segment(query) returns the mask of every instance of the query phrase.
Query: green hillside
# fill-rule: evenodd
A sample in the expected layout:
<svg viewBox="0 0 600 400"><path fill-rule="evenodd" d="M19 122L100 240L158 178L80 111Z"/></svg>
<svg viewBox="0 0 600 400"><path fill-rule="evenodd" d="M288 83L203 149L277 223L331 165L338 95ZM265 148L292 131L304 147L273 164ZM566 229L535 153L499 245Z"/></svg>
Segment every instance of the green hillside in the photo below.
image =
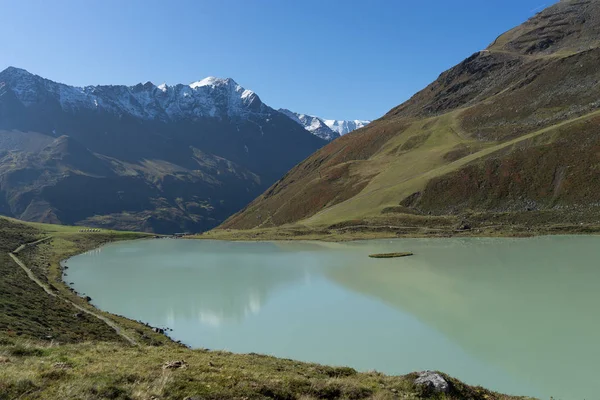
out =
<svg viewBox="0 0 600 400"><path fill-rule="evenodd" d="M444 73L432 84L370 125L332 142L300 164L247 207L221 225L221 229L308 233L339 234L340 228L373 232L387 227L387 235L408 234L456 233L462 227L479 234L523 234L557 232L596 232L600 223L600 175L597 170L600 160L598 127L600 120L600 81L598 35L600 28L600 3L595 1L561 1L495 40L493 44ZM212 234L226 236L227 232L217 231Z"/></svg>

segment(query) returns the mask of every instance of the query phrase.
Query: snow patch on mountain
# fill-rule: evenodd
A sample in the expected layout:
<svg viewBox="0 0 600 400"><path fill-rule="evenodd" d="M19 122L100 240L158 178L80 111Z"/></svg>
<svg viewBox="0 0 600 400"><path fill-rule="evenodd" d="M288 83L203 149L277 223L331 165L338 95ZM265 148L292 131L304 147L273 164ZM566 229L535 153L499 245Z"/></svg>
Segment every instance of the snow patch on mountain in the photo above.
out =
<svg viewBox="0 0 600 400"><path fill-rule="evenodd" d="M291 111L287 109L279 109L278 111L304 127L308 131L321 138L328 141L331 141L339 137L340 135L332 130L325 124L323 120L318 117L309 115L296 113Z"/></svg>
<svg viewBox="0 0 600 400"><path fill-rule="evenodd" d="M286 109L277 110L301 125L306 129L316 135L326 140L330 141L355 130L364 127L372 121L362 120L328 120L315 116L296 113Z"/></svg>
<svg viewBox="0 0 600 400"><path fill-rule="evenodd" d="M353 131L361 128L369 124L372 121L364 120L323 120L326 125L332 130L340 134L340 135L344 135Z"/></svg>

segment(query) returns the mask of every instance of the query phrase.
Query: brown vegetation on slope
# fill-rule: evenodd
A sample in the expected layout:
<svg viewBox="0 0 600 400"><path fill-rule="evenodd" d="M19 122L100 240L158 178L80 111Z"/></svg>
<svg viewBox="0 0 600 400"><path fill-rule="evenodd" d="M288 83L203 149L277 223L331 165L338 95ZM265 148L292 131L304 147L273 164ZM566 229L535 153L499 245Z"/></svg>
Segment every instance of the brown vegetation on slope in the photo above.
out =
<svg viewBox="0 0 600 400"><path fill-rule="evenodd" d="M248 229L257 226L270 227L295 221L309 216L323 208L337 204L359 193L368 183L372 176L360 170L360 162L368 159L379 150L390 138L402 132L408 126L404 125L397 126L380 123L373 128L364 129L350 133L331 143L294 168L262 195L243 210L226 221L221 227L225 228L234 226L240 229Z"/></svg>
<svg viewBox="0 0 600 400"><path fill-rule="evenodd" d="M367 127L330 144L296 167L266 193L248 207L225 222L221 227L236 229L276 226L297 222L316 228L349 221L379 225L405 213L458 215L473 210L490 213L535 210L546 210L559 221L565 221L564 213L576 214L580 222L582 206L595 215L600 202L595 193L600 185L599 173L596 169L599 137L597 112L600 108L600 76L599 63L600 1L562 1L540 13L522 25L502 35L486 50L476 53L455 67L441 74L435 82ZM389 212L399 205L405 206L399 212ZM544 212L544 224L553 220Z"/></svg>
<svg viewBox="0 0 600 400"><path fill-rule="evenodd" d="M600 115L559 129L551 143L528 143L527 147L517 147L504 154L489 158L483 162L469 165L457 171L429 181L425 189L416 201L410 201L412 207L443 214L450 214L462 210L497 211L530 211L550 208L585 207L595 207L600 204L600 153Z"/></svg>
<svg viewBox="0 0 600 400"><path fill-rule="evenodd" d="M588 50L598 46L600 35L600 15L598 11L598 4L596 0L561 0L559 3L541 12L534 18L500 36L489 48L495 50L508 51L528 55L551 55L560 52L574 53Z"/></svg>
<svg viewBox="0 0 600 400"><path fill-rule="evenodd" d="M547 60L539 60L523 65L519 73L519 78L491 101L481 102L465 111L461 116L463 128L474 135L480 140L493 141L510 139L590 112L600 108L600 100L598 96L600 89L600 71L597 67L600 63L600 49L594 49L566 57Z"/></svg>

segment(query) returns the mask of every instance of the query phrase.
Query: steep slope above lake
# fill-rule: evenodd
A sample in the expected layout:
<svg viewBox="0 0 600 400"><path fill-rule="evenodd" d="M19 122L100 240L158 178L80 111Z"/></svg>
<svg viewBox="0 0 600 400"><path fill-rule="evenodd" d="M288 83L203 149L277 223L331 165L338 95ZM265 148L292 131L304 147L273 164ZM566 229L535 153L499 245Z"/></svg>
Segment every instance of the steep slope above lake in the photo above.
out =
<svg viewBox="0 0 600 400"><path fill-rule="evenodd" d="M468 230L475 223L513 225L525 230L533 226L596 224L600 221L600 175L596 168L600 163L600 78L599 61L600 1L562 1L540 13L522 25L500 36L486 50L480 51L441 75L435 82L378 120L329 144L295 167L288 174L242 211L226 221L221 227L232 229L267 228L296 223L313 230L347 227L461 226Z"/></svg>

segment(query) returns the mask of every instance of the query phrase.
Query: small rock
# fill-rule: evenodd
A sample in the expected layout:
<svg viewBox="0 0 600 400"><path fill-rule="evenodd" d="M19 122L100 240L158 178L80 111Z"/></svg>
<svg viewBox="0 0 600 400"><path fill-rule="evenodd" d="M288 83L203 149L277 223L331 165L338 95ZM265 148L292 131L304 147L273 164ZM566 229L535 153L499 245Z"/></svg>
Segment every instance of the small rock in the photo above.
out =
<svg viewBox="0 0 600 400"><path fill-rule="evenodd" d="M459 228L458 229L462 231L467 231L472 229L471 225L467 222L463 221L459 226Z"/></svg>
<svg viewBox="0 0 600 400"><path fill-rule="evenodd" d="M11 362L9 358L2 356L0 356L0 364L6 364Z"/></svg>
<svg viewBox="0 0 600 400"><path fill-rule="evenodd" d="M74 316L76 318L81 318L83 317L83 313L79 312L77 313L75 313Z"/></svg>
<svg viewBox="0 0 600 400"><path fill-rule="evenodd" d="M85 296L84 299L86 302L91 302L92 300L93 299L89 296Z"/></svg>
<svg viewBox="0 0 600 400"><path fill-rule="evenodd" d="M163 364L162 368L165 369L178 369L187 368L188 365L186 361L182 360L177 360L173 361L168 361Z"/></svg>
<svg viewBox="0 0 600 400"><path fill-rule="evenodd" d="M415 384L424 386L428 391L435 393L448 393L449 389L449 385L447 381L439 374L435 372L431 371L424 371L420 372L418 377L415 381Z"/></svg>
<svg viewBox="0 0 600 400"><path fill-rule="evenodd" d="M165 333L164 329L160 328L152 328L152 331L159 334L163 334Z"/></svg>

